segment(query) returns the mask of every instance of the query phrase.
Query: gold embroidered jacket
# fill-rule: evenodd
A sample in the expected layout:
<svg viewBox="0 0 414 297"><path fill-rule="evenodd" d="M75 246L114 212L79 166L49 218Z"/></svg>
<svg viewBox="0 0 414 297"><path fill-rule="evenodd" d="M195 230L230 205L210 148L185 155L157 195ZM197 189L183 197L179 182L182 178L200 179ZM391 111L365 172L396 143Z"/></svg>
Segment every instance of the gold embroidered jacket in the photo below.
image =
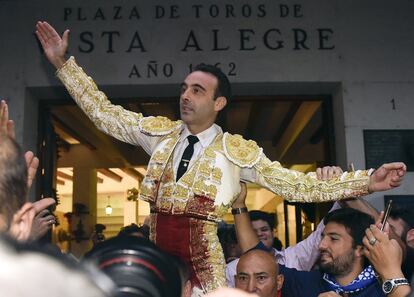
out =
<svg viewBox="0 0 414 297"><path fill-rule="evenodd" d="M142 146L151 156L147 174L142 184L141 197L146 200L156 204L157 196L163 196L168 203L164 205L157 205L161 210L169 208L172 213L192 212L192 208L184 205L189 197L198 193L210 198L214 205L213 212L200 215L211 220L219 220L240 190L239 181L241 177L241 170L254 170L254 180L247 180L259 184L290 201L305 202L319 202L336 200L348 197L362 196L368 194L369 172L364 170L346 173L337 178L326 181L317 180L315 172L306 174L284 168L277 162L273 162L268 159L254 141L243 139L240 135L220 134L176 185L160 184L161 177L178 140L179 135L185 124L181 121L172 121L164 117L144 117L140 114L125 110L120 106L112 105L105 95L97 87L93 80L76 63L73 56L57 71L57 75L77 103L99 129L116 138L129 143ZM144 136L151 136L154 140L152 144L144 143L140 140Z"/></svg>
<svg viewBox="0 0 414 297"><path fill-rule="evenodd" d="M172 121L164 117L145 117L112 104L98 88L94 82L71 57L62 68L57 71L57 75L80 107L100 130L122 141L141 146L151 156L146 175L141 185L140 198L149 202L151 206L151 239L158 244L163 245L157 238L161 240L168 226L157 226L159 217L177 215L176 220L188 218L186 233L179 237L189 238L190 247L181 247L189 252L189 258L201 288L196 287L204 293L225 285L224 258L217 236L217 221L221 220L240 191L239 179L257 183L290 201L309 202L318 202L342 199L346 197L364 195L368 193L369 172L363 171L344 173L341 177L326 181L317 180L315 173L306 174L283 168L279 162L271 162L254 141L245 140L239 135L233 135L219 131L210 145L204 148L199 156L179 180L175 182L173 154L185 125L182 121Z"/></svg>

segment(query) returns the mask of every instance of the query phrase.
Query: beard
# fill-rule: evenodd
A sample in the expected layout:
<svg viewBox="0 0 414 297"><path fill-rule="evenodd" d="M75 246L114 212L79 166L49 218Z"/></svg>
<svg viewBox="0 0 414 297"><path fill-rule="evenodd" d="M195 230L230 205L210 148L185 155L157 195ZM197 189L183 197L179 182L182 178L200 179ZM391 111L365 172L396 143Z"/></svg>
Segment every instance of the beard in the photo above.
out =
<svg viewBox="0 0 414 297"><path fill-rule="evenodd" d="M332 260L333 261L327 262L322 262L321 258L320 260L319 258L319 266L321 271L329 274L335 276L339 276L346 275L352 271L353 265L355 260L355 256L354 251L352 248L349 252L343 255L337 257ZM327 253L329 252L324 252ZM329 255L332 257L330 254Z"/></svg>

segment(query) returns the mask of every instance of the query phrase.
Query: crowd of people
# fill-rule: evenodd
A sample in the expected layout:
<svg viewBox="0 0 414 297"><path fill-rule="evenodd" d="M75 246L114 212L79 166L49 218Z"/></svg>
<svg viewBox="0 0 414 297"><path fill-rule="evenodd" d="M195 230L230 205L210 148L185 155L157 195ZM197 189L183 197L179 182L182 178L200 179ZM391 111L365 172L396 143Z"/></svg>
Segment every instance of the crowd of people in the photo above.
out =
<svg viewBox="0 0 414 297"><path fill-rule="evenodd" d="M405 164L397 162L382 165L379 169L344 172L338 167L323 167L313 173L305 174L283 168L279 162L271 162L256 143L223 131L214 121L231 98L231 88L227 78L220 69L211 65L200 64L185 79L181 86L180 104L181 122L161 117L145 117L112 104L72 58L65 59L70 32L66 30L61 38L47 22L37 22L36 32L48 60L57 68L57 75L76 102L99 129L123 141L142 147L152 157L140 191L140 198L150 203L151 213L147 227L130 226L123 228L118 236L109 239L101 238L81 261L76 261L47 246L35 243L55 224L55 218L48 208L54 203L53 199L45 198L33 203L28 202L28 192L36 173L39 162L32 152L24 153L14 139L14 123L8 117L8 105L2 100L0 107L0 257L3 261L0 270L0 296L26 296L173 296L247 296L252 293L261 297L290 296L409 296L412 270L414 232L410 210L394 211L388 222L382 223L383 215L358 197L400 186L407 169ZM290 201L313 202L338 201L311 235L297 244L280 250L274 248L275 216L258 211L247 212L246 201L246 182L257 183ZM217 234L218 224L230 208L234 216L236 235L241 257L226 264Z"/></svg>

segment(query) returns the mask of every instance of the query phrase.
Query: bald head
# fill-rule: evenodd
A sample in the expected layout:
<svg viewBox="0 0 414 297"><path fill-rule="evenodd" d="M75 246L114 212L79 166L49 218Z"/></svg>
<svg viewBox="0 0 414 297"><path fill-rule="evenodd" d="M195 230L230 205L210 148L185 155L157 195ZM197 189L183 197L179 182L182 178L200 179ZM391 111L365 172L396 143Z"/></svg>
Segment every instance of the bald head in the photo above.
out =
<svg viewBox="0 0 414 297"><path fill-rule="evenodd" d="M262 267L263 268L268 268L267 270L275 274L278 274L278 264L275 260L274 256L268 252L262 250L256 249L254 249L242 255L238 263L237 270L239 273L239 269L243 269L241 268L247 265L245 264L250 264L254 263L258 266Z"/></svg>
<svg viewBox="0 0 414 297"><path fill-rule="evenodd" d="M237 274L235 277L236 288L238 288L248 292L253 292L257 294L261 297L273 297L277 295L277 291L280 290L283 284L283 276L279 274L278 264L272 254L261 250L252 250L241 256L237 266Z"/></svg>
<svg viewBox="0 0 414 297"><path fill-rule="evenodd" d="M27 170L24 156L18 144L10 138L6 136L0 135L0 215L8 227L10 223L14 213L22 207L27 200Z"/></svg>

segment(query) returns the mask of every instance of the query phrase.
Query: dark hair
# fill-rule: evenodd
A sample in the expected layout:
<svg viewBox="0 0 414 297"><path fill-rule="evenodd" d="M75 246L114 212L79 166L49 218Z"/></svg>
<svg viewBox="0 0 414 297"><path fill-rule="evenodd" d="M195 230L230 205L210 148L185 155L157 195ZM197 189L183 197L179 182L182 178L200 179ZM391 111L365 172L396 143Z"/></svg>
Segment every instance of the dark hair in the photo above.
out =
<svg viewBox="0 0 414 297"><path fill-rule="evenodd" d="M404 242L406 239L407 234L410 229L414 228L414 212L408 208L396 207L391 209L390 213L390 217L397 220L400 219L403 221L403 232L401 236Z"/></svg>
<svg viewBox="0 0 414 297"><path fill-rule="evenodd" d="M195 71L199 71L211 74L212 75L217 79L218 83L217 87L215 91L215 96L214 100L221 96L225 97L228 101L230 101L232 96L231 87L230 83L227 76L223 73L221 69L213 65L201 63L194 68L193 72Z"/></svg>
<svg viewBox="0 0 414 297"><path fill-rule="evenodd" d="M340 208L342 209L337 209L327 214L324 219L324 224L326 225L331 222L339 224L344 226L349 234L353 239L353 245L354 249L357 245L363 245L362 240L365 235L365 231L370 225L375 223L374 219L369 215L355 209L349 208Z"/></svg>
<svg viewBox="0 0 414 297"><path fill-rule="evenodd" d="M390 212L390 217L396 219L400 219L404 221L409 229L414 228L414 212L410 209L409 208L395 207L396 208L392 208Z"/></svg>
<svg viewBox="0 0 414 297"><path fill-rule="evenodd" d="M272 230L277 226L277 219L276 214L272 213L262 212L264 211L252 210L254 211L249 211L250 220L253 221L262 220L268 223L268 224Z"/></svg>
<svg viewBox="0 0 414 297"><path fill-rule="evenodd" d="M116 236L98 244L84 258L94 263L114 281L117 286L116 297L179 297L181 294L181 281L180 272L172 257L163 252L151 242L141 237L129 236Z"/></svg>
<svg viewBox="0 0 414 297"><path fill-rule="evenodd" d="M130 225L122 227L119 233L118 232L118 236L125 236L136 235L136 233L138 233L142 234L142 236L148 240L149 238L149 227L146 225L139 226L134 223L130 224Z"/></svg>
<svg viewBox="0 0 414 297"><path fill-rule="evenodd" d="M27 200L27 168L23 153L19 145L12 139L6 136L0 136L0 210L0 214L4 216L7 221L8 227L10 224L13 216L16 211L20 209Z"/></svg>

